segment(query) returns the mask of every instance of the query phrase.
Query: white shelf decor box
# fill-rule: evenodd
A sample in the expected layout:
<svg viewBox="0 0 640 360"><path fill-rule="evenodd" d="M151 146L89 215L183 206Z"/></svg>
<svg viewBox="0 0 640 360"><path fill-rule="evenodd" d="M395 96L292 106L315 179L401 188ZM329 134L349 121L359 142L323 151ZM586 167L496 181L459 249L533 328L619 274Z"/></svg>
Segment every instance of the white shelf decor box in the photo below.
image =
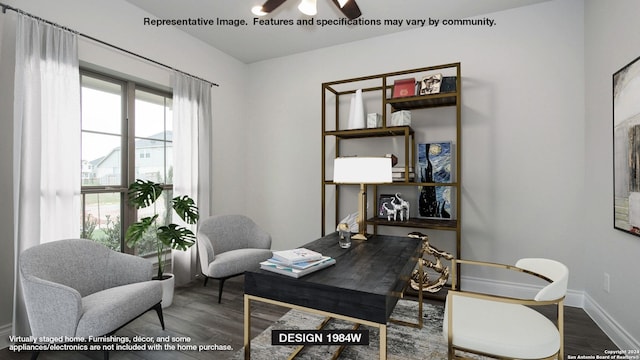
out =
<svg viewBox="0 0 640 360"><path fill-rule="evenodd" d="M402 111L397 111L392 113L391 116L391 126L410 126L411 124L411 112L407 110L400 110Z"/></svg>
<svg viewBox="0 0 640 360"><path fill-rule="evenodd" d="M367 114L367 128L375 128L382 127L382 119L381 114L375 113L371 113Z"/></svg>

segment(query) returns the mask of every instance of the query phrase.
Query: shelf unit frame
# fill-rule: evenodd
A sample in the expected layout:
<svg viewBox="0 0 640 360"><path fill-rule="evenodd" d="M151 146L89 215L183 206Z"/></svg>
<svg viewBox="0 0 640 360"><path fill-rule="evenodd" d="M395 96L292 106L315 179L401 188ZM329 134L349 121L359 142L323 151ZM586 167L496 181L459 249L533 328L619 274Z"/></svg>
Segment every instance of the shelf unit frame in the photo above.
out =
<svg viewBox="0 0 640 360"><path fill-rule="evenodd" d="M391 221L375 217L366 219L366 224L373 227L373 233L378 233L378 226L393 226L451 231L456 232L455 257L459 259L461 255L461 189L462 167L461 94L461 66L459 62L425 67L322 83L322 107L321 162L322 166L321 215L322 224L321 229L322 236L326 235L327 209L327 187L335 185L335 201L334 206L335 222L339 222L340 186L327 178L327 138L335 137L335 157L340 157L340 144L342 140L395 136L404 138L404 155L405 177L404 181L395 181L391 184L377 185L367 185L367 193L369 186L373 188L373 203L377 208L378 188L390 186L446 186L455 189L455 219L434 219L412 218L405 222ZM411 181L409 177L409 169L416 166L416 145L414 136L415 130L410 126L388 126L387 110L390 105L392 111L425 109L443 107L455 107L455 143L456 149L452 158L455 162L455 171L450 183L426 183ZM376 82L382 85L361 88L363 94L374 91L381 92L381 108L382 126L377 128L352 129L346 130L340 129L340 97L353 95L358 88L350 88L341 91L337 88L360 82ZM390 98L389 93L393 91L392 79L401 76L409 76L421 73L436 73L442 69L456 74L456 91L397 98ZM328 123L329 110L327 104L327 95L333 95L335 99L334 115L335 123L329 131Z"/></svg>

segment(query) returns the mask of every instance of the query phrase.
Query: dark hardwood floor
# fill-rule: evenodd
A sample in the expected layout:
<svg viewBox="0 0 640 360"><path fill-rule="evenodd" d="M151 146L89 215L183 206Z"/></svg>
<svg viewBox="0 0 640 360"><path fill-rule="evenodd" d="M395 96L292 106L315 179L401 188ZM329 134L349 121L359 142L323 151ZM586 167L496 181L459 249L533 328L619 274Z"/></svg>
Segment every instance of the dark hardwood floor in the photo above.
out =
<svg viewBox="0 0 640 360"><path fill-rule="evenodd" d="M154 336L188 337L191 342L183 345L229 345L234 351L130 351L110 352L110 360L122 360L207 359L229 359L236 350L241 348L243 343L243 276L227 280L221 305L217 303L217 281L210 281L206 288L202 286L202 281L195 282L185 287L177 288L173 305L164 310L166 331L162 331L155 312L149 312L119 331L116 335L129 337L140 336ZM582 309L565 307L565 358L569 355L602 355L605 349L617 349L609 339ZM252 305L252 335L256 336L285 313L287 309L269 304L256 303ZM71 360L103 359L103 352L87 352L66 351L62 352L44 352L37 358L41 360ZM14 353L4 348L0 353L0 359L13 360L30 359L31 352ZM545 309L544 312L552 316L554 309Z"/></svg>

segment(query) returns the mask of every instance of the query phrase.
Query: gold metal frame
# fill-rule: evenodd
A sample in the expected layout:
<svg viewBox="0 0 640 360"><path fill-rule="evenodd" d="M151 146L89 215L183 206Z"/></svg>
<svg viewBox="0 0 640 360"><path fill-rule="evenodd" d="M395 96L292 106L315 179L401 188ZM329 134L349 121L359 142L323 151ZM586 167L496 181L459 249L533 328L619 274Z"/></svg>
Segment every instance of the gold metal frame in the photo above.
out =
<svg viewBox="0 0 640 360"><path fill-rule="evenodd" d="M340 319L356 323L355 329L360 325L370 326L379 329L380 350L379 355L379 360L386 360L387 356L387 325L365 320L324 311L287 303L279 301L246 294L244 296L244 356L245 360L250 360L251 324L251 301L258 301L270 304L286 307L292 309L299 310L321 315L326 317ZM303 346L296 349L287 359L292 359L302 350ZM333 360L337 358L344 348L342 345L333 356ZM320 325L324 326L328 319Z"/></svg>
<svg viewBox="0 0 640 360"><path fill-rule="evenodd" d="M448 325L448 359L470 359L466 357L456 355L456 351L460 351L500 359L510 359L507 358L481 352L452 345L453 332L453 296L462 296L493 301L530 306L557 305L557 314L556 325L560 334L560 347L557 353L549 357L542 359L564 359L564 302L565 296L557 299L545 301L539 301L531 299L526 299L464 291L458 289L456 271L458 271L458 265L463 264L492 267L497 268L521 272L540 278L550 283L554 281L546 277L537 273L511 265L470 260L452 259L452 286L447 295L448 313L447 319Z"/></svg>
<svg viewBox="0 0 640 360"><path fill-rule="evenodd" d="M389 322L405 326L421 329L423 326L423 276L424 272L422 259L424 255L424 245L418 259L417 257L419 279L418 300L418 319L416 323L412 323L406 321L389 318ZM402 299L406 290L411 284L411 278L410 276L404 290L397 296ZM423 245L425 242L423 239Z"/></svg>

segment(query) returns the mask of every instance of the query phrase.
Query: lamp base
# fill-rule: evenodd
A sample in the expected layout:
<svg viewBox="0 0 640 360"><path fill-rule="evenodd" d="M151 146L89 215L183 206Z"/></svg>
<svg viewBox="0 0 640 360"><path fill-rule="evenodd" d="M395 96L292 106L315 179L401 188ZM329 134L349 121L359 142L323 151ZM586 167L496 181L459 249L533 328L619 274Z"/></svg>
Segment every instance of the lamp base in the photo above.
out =
<svg viewBox="0 0 640 360"><path fill-rule="evenodd" d="M367 240L367 235L363 233L357 233L359 234L352 235L351 238L353 240Z"/></svg>

